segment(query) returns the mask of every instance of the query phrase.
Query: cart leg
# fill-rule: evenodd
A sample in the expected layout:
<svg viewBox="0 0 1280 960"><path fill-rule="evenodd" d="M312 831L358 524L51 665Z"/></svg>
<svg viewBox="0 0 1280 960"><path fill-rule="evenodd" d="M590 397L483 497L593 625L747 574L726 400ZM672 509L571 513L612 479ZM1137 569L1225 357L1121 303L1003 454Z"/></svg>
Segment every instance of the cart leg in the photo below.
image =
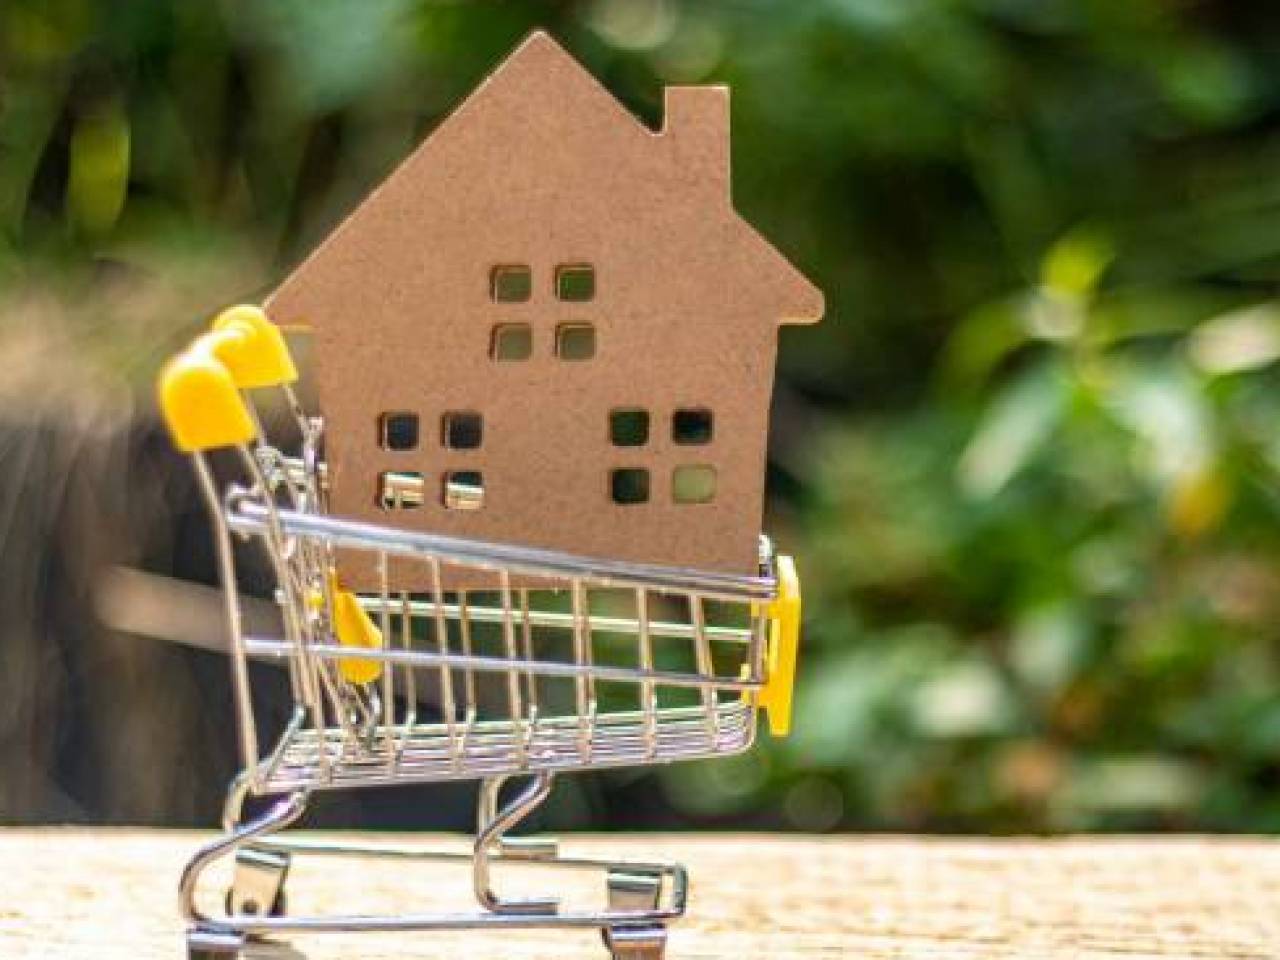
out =
<svg viewBox="0 0 1280 960"><path fill-rule="evenodd" d="M245 937L239 934L193 929L186 934L187 952L188 960L238 960L245 945Z"/></svg>
<svg viewBox="0 0 1280 960"><path fill-rule="evenodd" d="M258 819L238 827L230 833L203 847L195 853L184 868L179 885L179 904L184 918L200 931L200 925L211 926L210 918L200 910L195 901L198 883L202 873L211 863L228 854L246 848L250 841L287 827L298 819L306 808L307 794L300 791L278 802L265 814ZM265 860L254 879L255 885L266 878L267 882L278 888L283 882L287 859L284 864L269 865ZM264 912L270 912L275 896L259 905ZM237 886L243 864L237 863ZM236 895L233 887L229 900ZM257 852L264 852L260 846Z"/></svg>
<svg viewBox="0 0 1280 960"><path fill-rule="evenodd" d="M279 916L284 915L286 904L284 887L290 864L289 853L256 846L246 846L236 852L233 882L227 894L226 910L229 915L241 914Z"/></svg>
<svg viewBox="0 0 1280 960"><path fill-rule="evenodd" d="M479 800L478 830L473 846L473 888L478 901L485 909L495 913L514 914L555 914L558 909L558 899L551 897L542 897L515 899L502 898L493 891L491 883L490 863L494 850L502 844L505 832L518 823L542 802L550 792L553 778L550 772L535 773L527 786L502 809L498 811L498 794L507 777L486 778L482 781ZM522 845L508 841L504 852L509 856L515 855L525 859L544 860L554 857L555 846L548 846L545 841Z"/></svg>
<svg viewBox="0 0 1280 960"><path fill-rule="evenodd" d="M607 873L607 897L609 909L614 912L633 912L641 914L656 910L661 897L662 873L631 868L613 867ZM602 932L605 944L611 953L612 960L663 960L668 930L661 924L637 922L604 928Z"/></svg>
<svg viewBox="0 0 1280 960"><path fill-rule="evenodd" d="M602 933L605 944L610 952L612 960L663 960L667 938L667 929L659 924L649 926L633 926L607 927L603 929Z"/></svg>

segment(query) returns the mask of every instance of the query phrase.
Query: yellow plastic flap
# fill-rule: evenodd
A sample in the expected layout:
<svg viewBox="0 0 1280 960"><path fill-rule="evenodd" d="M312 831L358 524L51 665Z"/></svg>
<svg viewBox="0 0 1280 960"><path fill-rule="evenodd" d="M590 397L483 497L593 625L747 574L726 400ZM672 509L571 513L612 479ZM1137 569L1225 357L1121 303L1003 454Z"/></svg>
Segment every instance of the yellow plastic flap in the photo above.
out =
<svg viewBox="0 0 1280 960"><path fill-rule="evenodd" d="M382 633L359 603L354 593L339 588L335 578L330 579L333 607L333 625L339 641L344 646L367 649L381 649L383 645ZM344 658L339 661L339 669L344 679L354 684L365 684L373 682L381 676L383 665L381 661L362 658Z"/></svg>
<svg viewBox="0 0 1280 960"><path fill-rule="evenodd" d="M242 389L276 386L294 382L298 379L298 373L282 332L259 307L252 305L237 305L221 312L212 324L215 340L216 355L226 365L237 385Z"/></svg>
<svg viewBox="0 0 1280 960"><path fill-rule="evenodd" d="M256 427L230 374L205 343L198 341L196 347L177 357L166 366L160 377L158 391L161 410L175 445L184 452L194 452L247 443L256 437Z"/></svg>
<svg viewBox="0 0 1280 960"><path fill-rule="evenodd" d="M776 565L778 590L777 598L770 603L768 610L770 623L765 682L759 694L758 704L766 713L771 734L778 737L788 735L791 725L794 685L798 654L801 616L801 597L800 584L793 558L779 555Z"/></svg>

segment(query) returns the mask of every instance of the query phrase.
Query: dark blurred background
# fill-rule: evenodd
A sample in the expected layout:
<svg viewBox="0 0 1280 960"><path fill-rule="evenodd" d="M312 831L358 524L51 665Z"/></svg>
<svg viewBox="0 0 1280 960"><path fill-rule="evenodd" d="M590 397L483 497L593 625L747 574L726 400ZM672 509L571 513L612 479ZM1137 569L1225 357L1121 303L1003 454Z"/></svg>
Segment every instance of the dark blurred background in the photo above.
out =
<svg viewBox="0 0 1280 960"><path fill-rule="evenodd" d="M212 823L234 763L226 660L118 628L120 607L102 599L132 571L212 583L206 524L187 472L156 425L150 386L158 364L223 304L261 297L533 27L547 27L631 109L656 125L663 83L731 83L737 208L828 293L823 325L783 331L770 467L768 530L800 560L807 595L796 732L738 759L564 779L543 821L549 826L1044 831L1095 829L1279 830L1280 819L1280 7L1270 3L1118 0L604 0L552 3L290 0L254 3L4 0L0 23L0 820ZM466 787L347 794L323 804L317 823L466 826Z"/></svg>

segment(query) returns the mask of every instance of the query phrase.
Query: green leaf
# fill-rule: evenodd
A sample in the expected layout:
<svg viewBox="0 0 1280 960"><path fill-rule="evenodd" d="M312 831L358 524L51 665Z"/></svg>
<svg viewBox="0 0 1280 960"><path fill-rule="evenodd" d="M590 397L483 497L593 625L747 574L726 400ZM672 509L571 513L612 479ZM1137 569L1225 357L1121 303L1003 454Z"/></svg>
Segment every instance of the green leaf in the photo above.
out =
<svg viewBox="0 0 1280 960"><path fill-rule="evenodd" d="M104 233L114 226L124 207L127 190L130 160L130 130L128 121L119 102L110 100L107 105L90 113L76 124L71 137L66 207L68 217L77 227L90 234Z"/></svg>
<svg viewBox="0 0 1280 960"><path fill-rule="evenodd" d="M958 468L959 483L964 493L977 498L989 498L999 493L1045 443L1061 420L1065 409L1068 392L1065 380L1055 369L1038 368L1006 389L993 403L961 456Z"/></svg>
<svg viewBox="0 0 1280 960"><path fill-rule="evenodd" d="M1010 661L1015 672L1030 686L1044 693L1050 693L1061 689L1074 677L1081 664L1087 641L1087 624L1078 604L1068 599L1039 604L1020 613L1015 623L1010 650Z"/></svg>
<svg viewBox="0 0 1280 960"><path fill-rule="evenodd" d="M1188 352L1193 362L1206 373L1220 375L1259 369L1268 366L1280 358L1280 305L1268 303L1244 308L1217 316L1200 327L1192 336L1188 345Z"/></svg>
<svg viewBox="0 0 1280 960"><path fill-rule="evenodd" d="M1016 704L1004 680L986 660L975 658L944 664L936 676L916 689L910 700L914 722L919 732L927 736L945 738L1000 734L1010 732L1017 717Z"/></svg>
<svg viewBox="0 0 1280 960"><path fill-rule="evenodd" d="M1187 371L1162 365L1132 366L1120 375L1105 401L1108 408L1143 441L1139 463L1153 482L1160 487L1169 486L1177 477L1202 473L1214 455L1213 419L1198 384Z"/></svg>
<svg viewBox="0 0 1280 960"><path fill-rule="evenodd" d="M1066 804L1079 810L1101 812L1151 812L1184 809L1195 802L1205 786L1204 774L1190 762L1155 754L1101 757L1085 761L1077 768L1064 798Z"/></svg>
<svg viewBox="0 0 1280 960"><path fill-rule="evenodd" d="M1109 236L1097 229L1085 227L1071 232L1055 243L1046 254L1041 266L1041 280L1044 287L1056 294L1072 298L1087 299L1094 293L1102 276L1115 258L1115 247Z"/></svg>

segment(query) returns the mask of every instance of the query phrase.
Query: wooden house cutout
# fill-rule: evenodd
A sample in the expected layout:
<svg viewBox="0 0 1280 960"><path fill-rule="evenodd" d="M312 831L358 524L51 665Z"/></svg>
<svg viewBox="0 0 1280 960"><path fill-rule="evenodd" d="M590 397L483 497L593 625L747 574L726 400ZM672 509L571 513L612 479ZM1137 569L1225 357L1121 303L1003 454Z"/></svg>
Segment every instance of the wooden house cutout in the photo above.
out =
<svg viewBox="0 0 1280 960"><path fill-rule="evenodd" d="M823 311L822 294L736 213L730 199L728 89L722 86L668 87L662 129L654 132L635 118L547 34L533 33L277 290L266 306L274 322L313 329L313 373L323 416L332 513L403 528L615 558L740 573L756 572L777 324L817 322ZM378 576L368 559L352 556L339 563L342 580L355 589L377 589ZM423 564L392 577L399 589L430 589Z"/></svg>

